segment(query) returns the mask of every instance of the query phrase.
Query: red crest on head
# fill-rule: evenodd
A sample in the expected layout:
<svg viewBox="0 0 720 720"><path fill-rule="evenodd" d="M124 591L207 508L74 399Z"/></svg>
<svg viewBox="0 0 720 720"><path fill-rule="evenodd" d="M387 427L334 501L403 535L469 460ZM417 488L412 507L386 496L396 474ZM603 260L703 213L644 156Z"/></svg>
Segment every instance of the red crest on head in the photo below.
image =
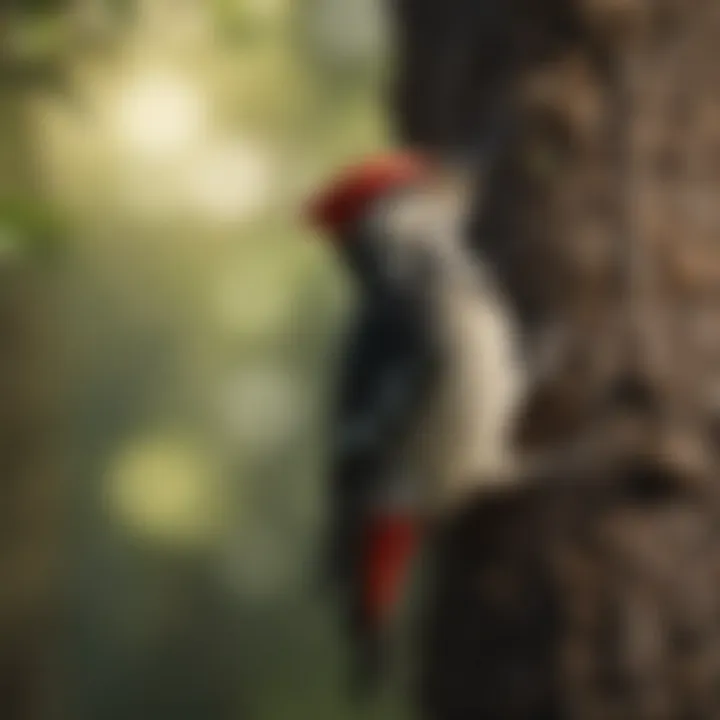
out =
<svg viewBox="0 0 720 720"><path fill-rule="evenodd" d="M424 180L431 174L430 163L420 155L408 153L392 153L375 157L347 169L311 200L308 209L309 220L316 227L324 231L337 235L356 223L376 200L393 191Z"/></svg>

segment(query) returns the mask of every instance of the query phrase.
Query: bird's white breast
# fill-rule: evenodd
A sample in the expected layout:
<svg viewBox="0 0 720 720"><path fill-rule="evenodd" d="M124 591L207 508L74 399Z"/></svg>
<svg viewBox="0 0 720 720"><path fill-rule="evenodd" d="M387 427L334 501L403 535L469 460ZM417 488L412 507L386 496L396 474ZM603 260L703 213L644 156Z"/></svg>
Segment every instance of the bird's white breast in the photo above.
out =
<svg viewBox="0 0 720 720"><path fill-rule="evenodd" d="M425 438L428 466L429 500L434 508L452 505L469 491L503 482L509 477L512 460L511 434L525 385L525 372L520 357L518 327L504 298L472 268L465 266L463 276L451 273L440 288L434 321L441 341L444 364L426 419L427 427L421 435Z"/></svg>

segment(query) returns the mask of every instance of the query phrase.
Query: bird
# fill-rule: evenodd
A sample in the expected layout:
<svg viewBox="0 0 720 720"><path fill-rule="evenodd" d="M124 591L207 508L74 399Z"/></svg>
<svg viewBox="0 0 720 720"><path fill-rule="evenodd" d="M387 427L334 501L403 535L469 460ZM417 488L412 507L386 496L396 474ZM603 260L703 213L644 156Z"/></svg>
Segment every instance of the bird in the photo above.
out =
<svg viewBox="0 0 720 720"><path fill-rule="evenodd" d="M358 286L358 304L345 344L335 395L329 479L329 508L326 569L343 611L353 654L352 686L363 695L380 685L393 645L392 637L414 559L436 520L478 484L511 478L511 428L523 393L525 370L511 306L471 248L466 227L469 216L470 180L456 167L413 151L397 151L366 159L342 171L313 197L309 211L310 222L333 244Z"/></svg>

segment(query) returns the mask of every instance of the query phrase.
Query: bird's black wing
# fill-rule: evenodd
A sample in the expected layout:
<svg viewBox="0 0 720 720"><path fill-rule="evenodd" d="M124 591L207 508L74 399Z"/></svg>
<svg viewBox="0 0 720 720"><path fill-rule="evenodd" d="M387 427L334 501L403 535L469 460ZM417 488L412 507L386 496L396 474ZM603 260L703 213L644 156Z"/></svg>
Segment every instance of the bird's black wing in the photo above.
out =
<svg viewBox="0 0 720 720"><path fill-rule="evenodd" d="M404 446L404 440L415 429L415 422L435 376L437 358L425 323L420 315L380 301L366 304L357 317L346 341L333 416L333 442L330 461L329 520L325 542L325 575L339 595L344 624L353 648L354 666L350 680L354 690L364 696L375 686L382 666L383 642L366 624L363 603L363 539L373 502L382 485L392 480L391 471L396 455Z"/></svg>
<svg viewBox="0 0 720 720"><path fill-rule="evenodd" d="M414 419L431 383L435 366L433 349L422 319L395 307L387 307L381 300L365 305L356 319L346 342L332 420L333 441L330 462L330 522L327 553L329 578L342 587L356 570L360 538L368 506L382 481L384 473L406 434L411 431Z"/></svg>

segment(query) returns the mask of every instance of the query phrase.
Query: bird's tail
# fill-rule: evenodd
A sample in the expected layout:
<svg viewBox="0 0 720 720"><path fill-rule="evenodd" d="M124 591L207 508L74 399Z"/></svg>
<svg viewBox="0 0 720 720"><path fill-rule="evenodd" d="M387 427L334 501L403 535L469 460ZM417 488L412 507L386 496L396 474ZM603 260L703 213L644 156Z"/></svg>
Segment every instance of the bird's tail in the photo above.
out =
<svg viewBox="0 0 720 720"><path fill-rule="evenodd" d="M390 661L395 615L404 597L411 565L416 555L422 530L415 515L398 512L378 514L369 520L363 536L362 549L355 577L350 589L352 596L349 600L351 647L353 656L351 672L351 690L356 697L367 697L375 693L381 685Z"/></svg>

